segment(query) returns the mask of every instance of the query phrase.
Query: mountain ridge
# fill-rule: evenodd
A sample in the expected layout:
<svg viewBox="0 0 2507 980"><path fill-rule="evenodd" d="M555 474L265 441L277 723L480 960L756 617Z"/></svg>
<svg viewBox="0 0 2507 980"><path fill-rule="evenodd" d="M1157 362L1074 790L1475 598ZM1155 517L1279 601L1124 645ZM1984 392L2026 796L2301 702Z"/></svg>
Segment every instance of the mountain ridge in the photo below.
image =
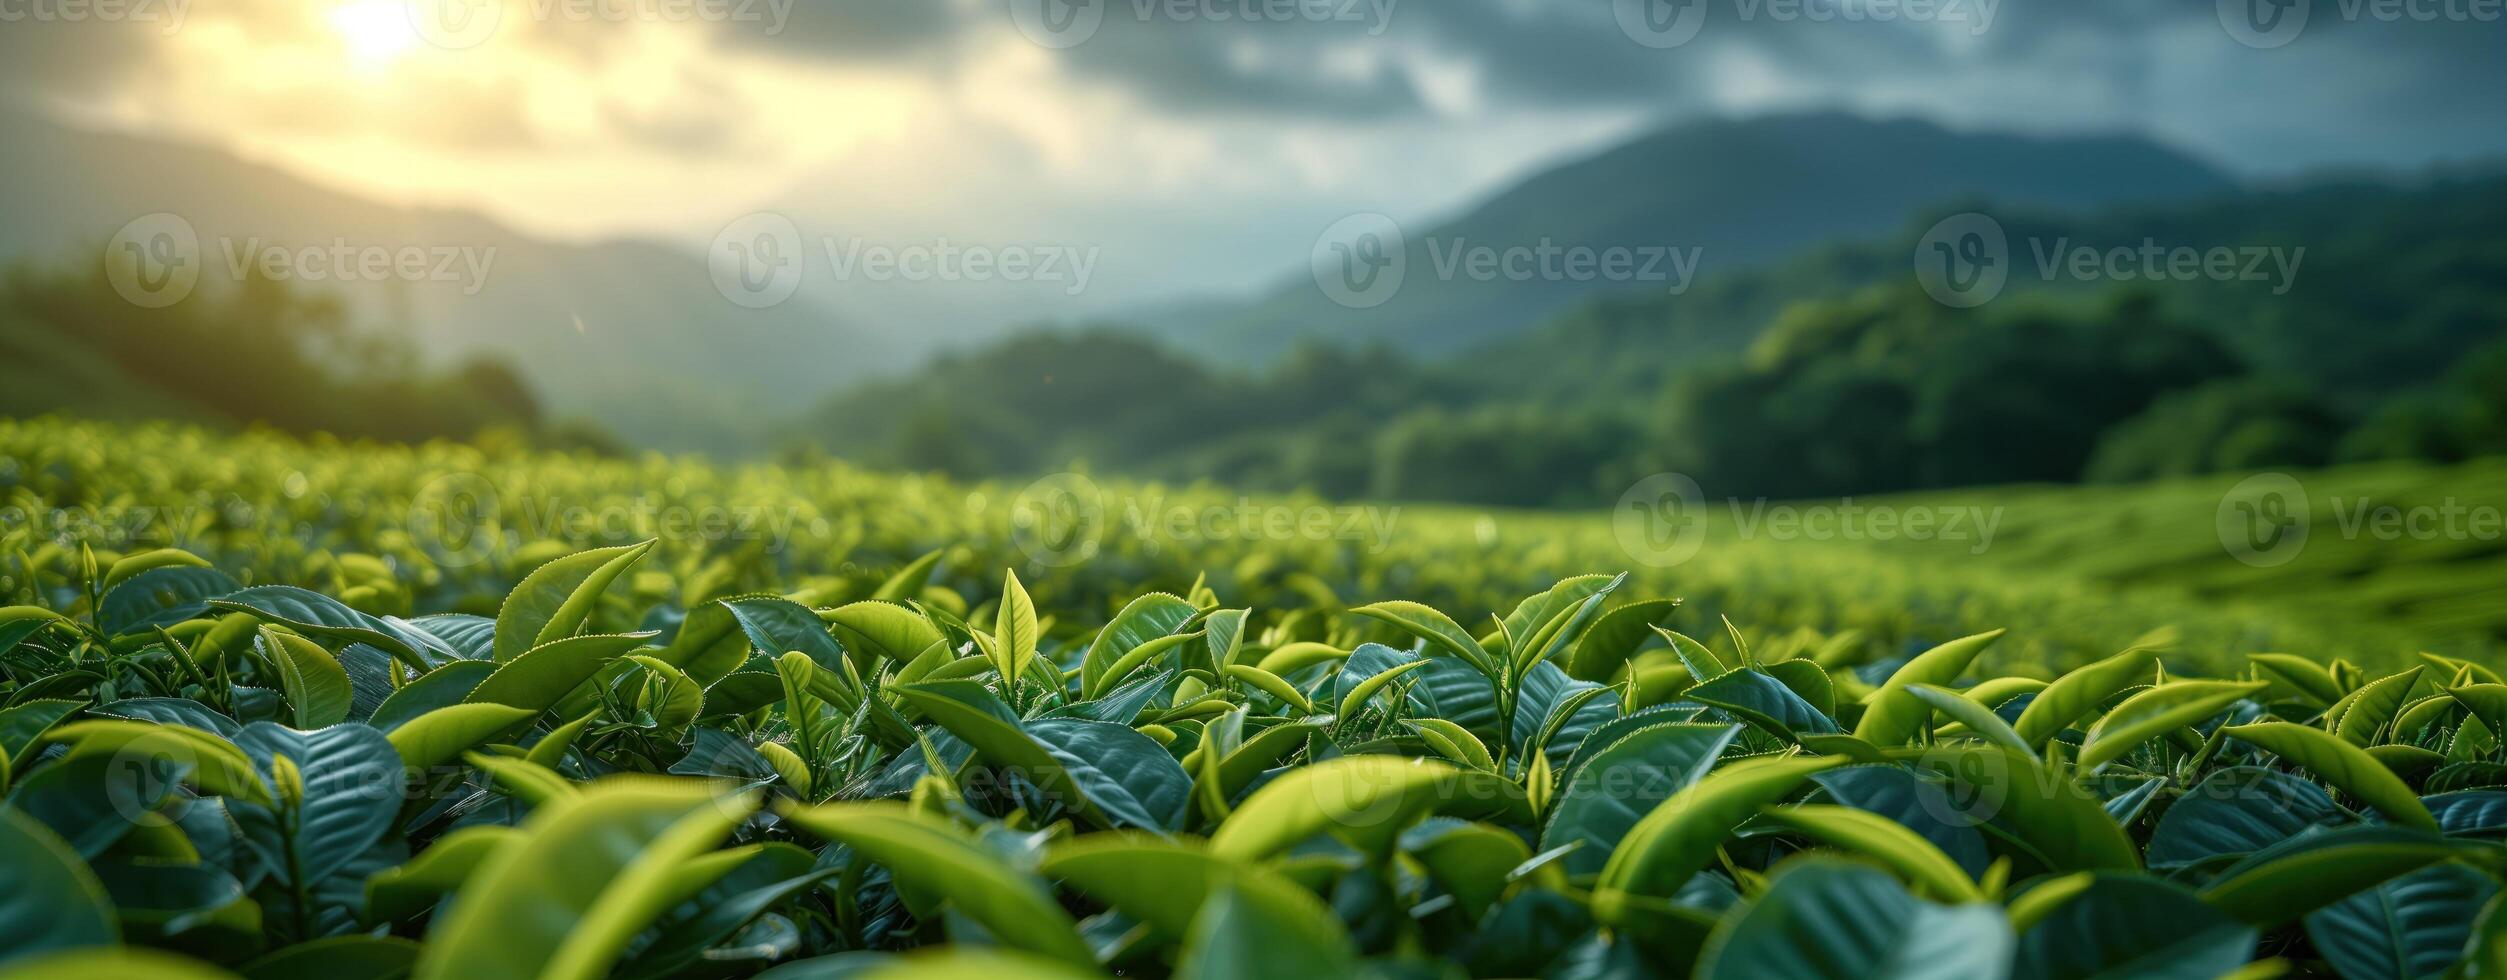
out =
<svg viewBox="0 0 2507 980"><path fill-rule="evenodd" d="M1824 243L1889 235L1921 209L1964 198L2006 205L2071 209L2186 199L2235 190L2237 178L2211 164L2145 136L2119 132L2051 136L1953 128L1911 117L1869 118L1837 110L1679 122L1522 176L1469 204L1403 232L1404 278L1389 298L1360 310L1338 305L1305 270L1294 270L1252 301L1169 305L1174 309L1224 312L1197 325L1149 314L1143 324L1184 349L1226 360L1269 362L1307 339L1361 346L1379 342L1432 358L1525 330L1590 298L1646 285L1634 280L1474 279L1455 255L1473 248L1530 250L1546 243L1595 251L1694 248L1700 258L1695 281L1650 283L1684 292L1706 279L1771 261Z"/></svg>
<svg viewBox="0 0 2507 980"><path fill-rule="evenodd" d="M68 127L33 115L10 113L4 120L14 137L0 146L0 175L48 192L16 198L14 220L0 225L0 259L50 266L88 262L127 222L160 212L179 216L198 235L204 289L225 284L233 263L269 249L418 248L454 254L456 273L485 268L481 281L434 281L437 263L428 261L423 280L327 280L312 286L342 299L367 329L403 334L423 359L439 364L485 353L507 359L560 414L594 417L635 443L670 450L754 449L753 416L793 411L847 380L909 365L901 333L853 322L805 293L768 309L743 309L716 291L703 253L644 237L568 242L545 240L470 209L391 205L336 189L211 145Z"/></svg>

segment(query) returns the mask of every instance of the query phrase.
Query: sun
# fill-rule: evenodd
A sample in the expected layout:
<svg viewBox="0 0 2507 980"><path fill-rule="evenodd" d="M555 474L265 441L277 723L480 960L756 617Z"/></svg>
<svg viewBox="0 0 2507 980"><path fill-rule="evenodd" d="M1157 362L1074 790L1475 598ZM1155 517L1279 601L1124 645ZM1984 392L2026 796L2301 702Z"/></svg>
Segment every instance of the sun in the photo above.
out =
<svg viewBox="0 0 2507 980"><path fill-rule="evenodd" d="M362 67L376 68L388 65L417 47L422 40L410 20L405 0L352 0L336 7L329 18L332 28L338 33L352 61Z"/></svg>

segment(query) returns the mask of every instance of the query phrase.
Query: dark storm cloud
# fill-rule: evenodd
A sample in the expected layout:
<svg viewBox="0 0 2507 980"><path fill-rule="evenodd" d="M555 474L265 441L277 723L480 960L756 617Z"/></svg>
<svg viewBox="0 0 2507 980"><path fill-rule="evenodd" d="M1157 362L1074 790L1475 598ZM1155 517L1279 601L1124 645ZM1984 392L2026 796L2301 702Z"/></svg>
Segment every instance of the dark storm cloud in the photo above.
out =
<svg viewBox="0 0 2507 980"><path fill-rule="evenodd" d="M942 50L966 28L974 13L939 0L797 0L778 32L762 31L755 23L729 22L721 26L726 43L800 57L826 57L851 61L892 62L929 58Z"/></svg>
<svg viewBox="0 0 2507 980"><path fill-rule="evenodd" d="M1919 86L1940 78L1942 100L2023 118L2031 107L1996 103L2027 96L1948 86L1963 70L2039 75L2048 86L2087 86L2134 111L2170 116L2206 116L2206 103L2241 104L2248 93L2151 89L2155 80L2199 62L2194 73L2273 80L2315 78L2291 90L2326 97L2375 127L2426 126L2432 140L2456 142L2465 134L2437 132L2445 120L2480 121L2499 113L2498 82L2507 78L2507 22L2378 20L2353 0L2317 0L2306 33L2284 47L2260 51L2235 41L2215 3L2178 0L1934 0L1927 15L1880 19L1879 10L1916 10L1926 0L1703 0L1705 20L1694 40L1669 50L1644 47L1622 31L1610 0L1405 0L1393 4L1380 30L1366 34L1343 22L1229 23L1139 15L1141 0L1108 0L1105 26L1085 43L1058 52L1075 73L1132 86L1146 98L1197 108L1230 104L1327 117L1404 112L1422 108L1410 75L1421 61L1458 61L1475 69L1484 101L1527 106L1639 106L1667 110L1702 107L1719 52L1745 51L1774 63L1790 82L1821 85L1844 97L1862 87ZM1388 53L1374 73L1356 82L1318 80L1316 68L1330 52L1353 44L1381 45ZM2294 96L2270 107L2281 122L2338 138L2338 128ZM960 15L1002 16L1003 3L964 8Z"/></svg>
<svg viewBox="0 0 2507 980"><path fill-rule="evenodd" d="M1202 20L1139 19L1122 3L1087 42L1059 52L1065 66L1077 77L1122 87L1158 104L1186 111L1243 112L1345 119L1413 114L1425 107L1413 80L1381 32L1371 35L1363 22L1279 22L1251 24Z"/></svg>
<svg viewBox="0 0 2507 980"><path fill-rule="evenodd" d="M1423 107L1411 80L1390 63L1371 60L1367 52L1383 32L1374 13L1400 0L1303 0L1322 18L1244 16L1246 0L1082 0L1099 11L1084 41L1050 49L1074 78L1114 86L1161 107L1188 112L1258 112L1345 118L1408 113ZM967 55L959 43L982 32L999 33L1014 26L1013 4L1062 4L1067 0L862 0L853 3L796 6L785 29L772 35L726 23L726 44L798 58L824 58L859 64L919 63L941 68ZM1273 0L1251 0L1257 12Z"/></svg>
<svg viewBox="0 0 2507 980"><path fill-rule="evenodd" d="M2267 50L2239 44L2210 0L1082 0L913 0L793 0L778 30L747 19L711 25L723 53L840 62L947 79L1025 35L1079 87L1111 87L1179 120L1233 116L1342 122L1481 117L1482 110L1633 110L1664 115L1763 108L1769 99L1883 108L1995 126L2149 128L2200 144L2229 163L2263 171L2338 159L2391 164L2506 152L2507 22L2378 18L2379 0L2315 0L2303 36ZM172 22L0 24L0 100L101 101L121 82L145 75ZM1669 49L1643 46L1620 27L1621 3L1696 4L1705 18L1692 39ZM612 111L635 139L719 147L726 135L686 108ZM610 24L551 24L533 33L533 42L597 59L630 52ZM1095 10L1097 24L1081 37L1037 40L1016 12ZM2477 0L2412 0L2405 9L2470 10ZM192 0L149 0L170 15ZM1933 10L1880 21L1875 10ZM232 0L226 14L270 0ZM270 16L262 24L320 20Z"/></svg>

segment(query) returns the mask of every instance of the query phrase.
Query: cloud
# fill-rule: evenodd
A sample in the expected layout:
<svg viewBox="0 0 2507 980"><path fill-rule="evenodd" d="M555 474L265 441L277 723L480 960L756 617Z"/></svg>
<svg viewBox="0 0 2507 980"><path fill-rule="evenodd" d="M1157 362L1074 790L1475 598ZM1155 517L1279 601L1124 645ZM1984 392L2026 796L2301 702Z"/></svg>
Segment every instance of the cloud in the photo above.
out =
<svg viewBox="0 0 2507 980"><path fill-rule="evenodd" d="M1326 119L1359 120L1420 113L1427 108L1411 76L1404 45L1366 34L1359 24L1296 22L1250 25L1231 22L1144 20L1111 16L1088 42L1058 53L1065 67L1078 80L1121 87L1147 104L1177 112L1249 113Z"/></svg>
<svg viewBox="0 0 2507 980"><path fill-rule="evenodd" d="M1400 0L1304 0L1318 17L1277 17L1276 4L1236 0L1084 0L1101 12L1082 41L1048 48L1074 82L1114 87L1143 103L1176 112L1253 113L1361 119L1420 111L1423 101L1400 64L1397 47L1379 42L1386 15ZM1066 0L862 0L856 3L795 7L785 29L771 33L728 22L718 30L727 50L761 51L789 59L819 59L853 66L884 65L931 73L951 73L982 46L1020 30L1011 8Z"/></svg>
<svg viewBox="0 0 2507 980"><path fill-rule="evenodd" d="M760 50L795 58L831 58L853 63L897 63L930 58L950 45L966 28L974 16L961 5L944 0L848 0L842 3L795 1L777 31L771 16L762 21L724 21L717 26L721 39L728 47ZM751 6L762 11L769 7L767 0L756 0Z"/></svg>
<svg viewBox="0 0 2507 980"><path fill-rule="evenodd" d="M2507 24L2344 21L2334 0L2319 0L2305 37L2272 51L2238 45L2209 3L2186 0L1938 0L1954 20L1874 20L1877 0L1699 0L1706 18L1694 39L1668 50L1642 45L1620 27L1613 0L1091 0L1101 19L1082 37L1037 38L1013 9L1056 0L737 0L762 18L717 23L527 15L548 0L506 0L504 27L474 50L419 49L383 66L348 64L324 0L196 0L177 35L146 24L0 23L0 83L12 97L136 130L206 133L353 189L483 206L525 226L589 235L623 228L705 236L743 209L778 205L775 188L818 189L830 211L860 212L869 202L845 197L873 158L900 225L981 227L1020 202L1079 202L1033 220L1038 235L1067 220L1097 228L1182 214L1198 224L1159 233L1300 243L1314 202L1412 217L1463 205L1529 170L1633 136L1663 118L1817 108L1914 115L1977 128L2147 131L2247 173L2282 173L2348 161L2401 167L2507 151L2507 102L2485 97L2507 83ZM1200 264L1223 273L1227 246Z"/></svg>
<svg viewBox="0 0 2507 980"><path fill-rule="evenodd" d="M610 129L630 143L661 153L697 157L736 150L741 132L737 95L716 78L682 69L670 100L658 103L616 98L605 100L600 106L601 117Z"/></svg>

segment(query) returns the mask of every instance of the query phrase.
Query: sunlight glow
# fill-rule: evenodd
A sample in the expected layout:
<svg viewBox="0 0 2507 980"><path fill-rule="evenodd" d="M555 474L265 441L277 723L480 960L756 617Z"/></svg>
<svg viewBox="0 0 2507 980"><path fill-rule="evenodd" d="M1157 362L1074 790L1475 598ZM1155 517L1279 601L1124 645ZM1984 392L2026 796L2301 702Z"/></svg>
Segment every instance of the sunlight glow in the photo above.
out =
<svg viewBox="0 0 2507 980"><path fill-rule="evenodd" d="M405 3L400 0L353 0L336 7L329 18L331 26L339 35L353 61L360 67L375 68L387 66L420 45L421 39L409 19Z"/></svg>

